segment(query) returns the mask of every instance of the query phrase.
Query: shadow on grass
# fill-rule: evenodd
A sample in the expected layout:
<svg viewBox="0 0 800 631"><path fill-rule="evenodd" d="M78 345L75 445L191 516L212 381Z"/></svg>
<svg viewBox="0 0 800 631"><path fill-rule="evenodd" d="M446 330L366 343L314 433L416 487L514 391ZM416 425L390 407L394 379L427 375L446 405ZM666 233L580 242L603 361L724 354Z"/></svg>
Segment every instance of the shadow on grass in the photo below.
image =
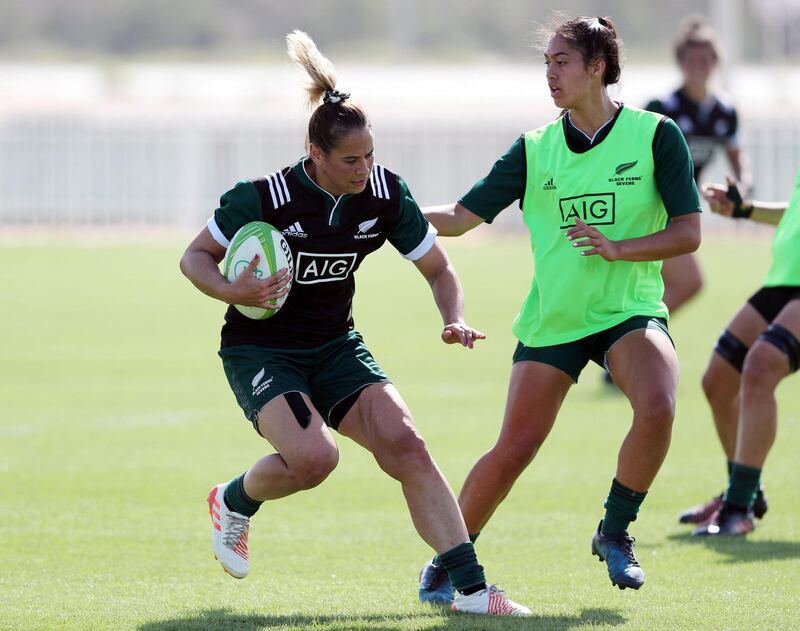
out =
<svg viewBox="0 0 800 631"><path fill-rule="evenodd" d="M355 615L275 615L241 614L225 609L212 609L188 614L183 617L146 623L138 627L139 631L207 631L211 630L252 631L282 627L309 628L323 628L328 624L333 629L360 629L372 631L395 631L409 625L418 626L422 624L426 630L449 629L473 630L482 628L479 617L445 612L379 615L375 614ZM601 608L583 609L578 616L534 616L522 618L507 618L493 620L493 628L517 630L536 628L543 629L563 630L601 625L623 625L627 620L616 610Z"/></svg>
<svg viewBox="0 0 800 631"><path fill-rule="evenodd" d="M724 563L744 563L774 560L786 560L800 558L800 542L792 541L759 540L755 541L749 540L743 536L731 536L693 537L688 534L672 534L667 539L680 543L694 545L703 545L726 557Z"/></svg>

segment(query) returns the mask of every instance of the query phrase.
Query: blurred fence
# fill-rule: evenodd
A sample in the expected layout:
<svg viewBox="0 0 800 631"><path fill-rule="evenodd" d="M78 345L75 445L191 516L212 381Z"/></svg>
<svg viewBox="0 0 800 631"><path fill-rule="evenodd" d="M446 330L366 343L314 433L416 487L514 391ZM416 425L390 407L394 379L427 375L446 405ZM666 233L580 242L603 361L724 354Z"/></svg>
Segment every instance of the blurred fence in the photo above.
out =
<svg viewBox="0 0 800 631"><path fill-rule="evenodd" d="M218 204L219 196L239 179L255 177L292 163L303 154L304 126L296 122L281 123L207 118L98 117L73 115L42 115L8 118L0 123L0 226L98 225L103 226L200 226ZM481 177L522 131L514 124L491 119L484 124L415 123L384 125L376 133L377 161L402 174L421 205L453 201ZM752 159L758 199L788 199L800 160L800 123L788 119L743 122L743 141ZM708 175L718 179L725 171L719 159Z"/></svg>

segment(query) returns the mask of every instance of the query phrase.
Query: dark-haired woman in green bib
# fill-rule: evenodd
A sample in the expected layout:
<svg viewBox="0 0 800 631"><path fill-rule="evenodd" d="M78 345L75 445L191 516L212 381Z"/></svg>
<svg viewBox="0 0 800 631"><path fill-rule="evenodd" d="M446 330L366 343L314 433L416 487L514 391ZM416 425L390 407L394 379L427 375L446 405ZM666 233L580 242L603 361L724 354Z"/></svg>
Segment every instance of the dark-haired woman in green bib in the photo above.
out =
<svg viewBox="0 0 800 631"><path fill-rule="evenodd" d="M613 585L639 589L645 576L634 555L632 538L627 532L668 451L675 409L678 361L667 327L668 311L662 300L661 260L694 251L700 244L700 204L687 145L676 124L664 116L623 105L610 97L606 88L620 79L620 40L609 18L579 18L553 25L547 34L544 62L550 95L563 114L554 122L526 133L457 204L423 209L426 216L443 236L458 236L484 222L490 223L498 213L519 199L524 221L529 228L535 268L530 290L512 327L519 344L515 350L503 426L496 444L471 468L458 499L473 541L541 447L552 427L564 398L590 359L606 367L634 410L632 425L621 446L603 517L591 540L592 552L606 562ZM420 593L421 600L447 600L448 588L435 560L421 572Z"/></svg>

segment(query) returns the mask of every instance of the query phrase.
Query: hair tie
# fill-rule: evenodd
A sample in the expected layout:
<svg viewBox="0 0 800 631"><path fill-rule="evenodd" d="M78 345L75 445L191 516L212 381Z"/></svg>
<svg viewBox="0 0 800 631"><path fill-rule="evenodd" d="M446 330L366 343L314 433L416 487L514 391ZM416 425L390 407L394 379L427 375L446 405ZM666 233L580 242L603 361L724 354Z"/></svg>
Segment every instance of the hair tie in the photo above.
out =
<svg viewBox="0 0 800 631"><path fill-rule="evenodd" d="M350 97L350 93L342 92L335 90L325 90L323 98L323 103L332 103L336 104L344 101Z"/></svg>

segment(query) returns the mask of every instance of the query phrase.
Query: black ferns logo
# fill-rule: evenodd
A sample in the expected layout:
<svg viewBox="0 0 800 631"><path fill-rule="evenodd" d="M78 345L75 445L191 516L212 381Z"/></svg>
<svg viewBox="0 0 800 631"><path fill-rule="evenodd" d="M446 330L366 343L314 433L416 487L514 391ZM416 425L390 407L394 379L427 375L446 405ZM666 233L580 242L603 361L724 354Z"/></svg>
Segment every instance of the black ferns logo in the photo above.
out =
<svg viewBox="0 0 800 631"><path fill-rule="evenodd" d="M638 162L638 160L632 162L622 163L617 166L614 174L618 176L634 167Z"/></svg>

